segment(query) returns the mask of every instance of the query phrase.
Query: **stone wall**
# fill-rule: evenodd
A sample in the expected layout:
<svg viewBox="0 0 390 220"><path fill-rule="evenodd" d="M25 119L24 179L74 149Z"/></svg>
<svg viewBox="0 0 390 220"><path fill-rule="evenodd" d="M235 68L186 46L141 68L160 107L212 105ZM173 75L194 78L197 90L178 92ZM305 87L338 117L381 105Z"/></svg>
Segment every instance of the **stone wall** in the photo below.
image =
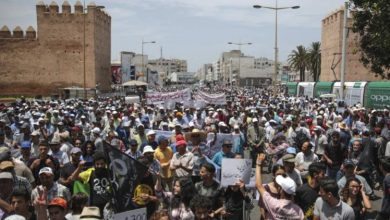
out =
<svg viewBox="0 0 390 220"><path fill-rule="evenodd" d="M58 4L53 2L48 6L41 2L36 5L37 17L37 31L32 38L31 29L25 36L16 34L8 34L6 25L0 32L0 94L4 95L13 94L35 95L40 94L45 95L60 94L61 88L73 86L84 87L84 32L85 34L85 64L86 88L94 88L98 84L100 90L109 90L111 79L110 73L111 25L111 17L91 3L85 13L80 1L74 7L74 13L71 13L71 6L65 0L60 13Z"/></svg>
<svg viewBox="0 0 390 220"><path fill-rule="evenodd" d="M321 70L320 81L331 81L340 80L341 62L342 43L343 33L344 7L342 7L324 18L322 22L321 51ZM360 60L359 36L357 33L353 33L349 28L347 41L346 60L346 64L345 81L371 81L378 80L378 78L366 68L363 65ZM348 28L352 26L352 18L348 18L347 24ZM334 74L330 67L334 66Z"/></svg>

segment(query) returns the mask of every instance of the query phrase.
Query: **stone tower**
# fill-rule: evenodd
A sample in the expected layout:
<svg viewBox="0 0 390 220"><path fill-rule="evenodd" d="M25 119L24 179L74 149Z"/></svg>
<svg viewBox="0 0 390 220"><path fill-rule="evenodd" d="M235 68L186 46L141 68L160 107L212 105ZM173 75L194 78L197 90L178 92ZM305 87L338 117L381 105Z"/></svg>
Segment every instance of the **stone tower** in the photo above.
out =
<svg viewBox="0 0 390 220"><path fill-rule="evenodd" d="M321 70L320 81L331 81L340 80L341 57L342 47L343 31L344 11L344 7L342 7L327 16L322 20L321 52ZM359 34L353 33L351 29L349 29L347 39L346 64L345 81L371 81L378 80L373 73L371 73L369 69L365 68L359 59L360 59ZM353 18L349 17L347 23L348 28L352 26ZM332 71L332 67L334 68L334 72Z"/></svg>
<svg viewBox="0 0 390 220"><path fill-rule="evenodd" d="M0 57L1 63L0 74L2 78L0 82L0 93L5 94L42 94L47 95L60 93L61 88L74 86L83 88L85 76L86 87L94 89L97 85L99 90L104 91L110 88L111 19L101 8L91 3L84 9L83 5L78 0L74 7L74 13L72 13L71 6L68 1L64 1L60 10L59 5L54 1L47 5L41 1L36 4L37 22L37 32L30 26L26 31L25 35L20 27L16 27L11 36L8 27L4 26L0 31Z"/></svg>

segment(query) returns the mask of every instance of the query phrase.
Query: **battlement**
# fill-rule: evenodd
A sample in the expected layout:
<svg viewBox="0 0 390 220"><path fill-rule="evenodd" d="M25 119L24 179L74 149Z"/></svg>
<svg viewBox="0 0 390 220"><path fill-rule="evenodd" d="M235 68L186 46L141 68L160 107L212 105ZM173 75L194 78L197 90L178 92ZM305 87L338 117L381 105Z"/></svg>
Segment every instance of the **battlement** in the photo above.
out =
<svg viewBox="0 0 390 220"><path fill-rule="evenodd" d="M12 32L12 33L6 25L4 25L0 30L0 39L36 39L36 33L35 29L31 26L29 26L26 30L26 34L24 34L24 32L21 28L20 26L15 27Z"/></svg>
<svg viewBox="0 0 390 220"><path fill-rule="evenodd" d="M343 6L341 6L341 7L333 11L329 14L323 19L322 20L322 25L330 25L337 22L341 22L343 19L345 7ZM348 18L349 21L352 15L353 17L353 12L351 12L349 17Z"/></svg>
<svg viewBox="0 0 390 220"><path fill-rule="evenodd" d="M64 15L82 16L85 14L88 18L88 14L92 13L97 15L98 19L102 21L109 22L111 21L111 17L103 10L101 10L105 7L100 6L96 6L95 2L90 2L85 8L82 3L79 1L76 2L73 8L73 14L72 12L72 8L70 4L67 0L66 0L62 3L61 8L61 12L59 5L56 1L52 1L49 5L45 4L43 1L39 1L36 5L37 16L48 16L46 15L54 16L58 16L60 17Z"/></svg>

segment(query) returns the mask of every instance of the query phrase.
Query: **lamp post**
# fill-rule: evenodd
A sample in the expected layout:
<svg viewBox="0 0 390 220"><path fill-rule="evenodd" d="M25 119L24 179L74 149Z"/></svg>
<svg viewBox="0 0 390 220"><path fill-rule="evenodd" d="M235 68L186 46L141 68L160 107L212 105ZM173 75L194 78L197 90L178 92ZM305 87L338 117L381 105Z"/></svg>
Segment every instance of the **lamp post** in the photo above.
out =
<svg viewBox="0 0 390 220"><path fill-rule="evenodd" d="M141 69L143 74L145 74L144 71L144 44L155 43L157 42L155 41L144 41L142 38L142 59L141 57L142 61L142 67ZM148 83L148 73L146 73L146 83Z"/></svg>
<svg viewBox="0 0 390 220"><path fill-rule="evenodd" d="M83 2L83 62L83 84L84 96L84 100L87 100L86 80L86 23L87 9L86 5L85 0ZM106 7L104 6L96 6L96 9L103 9Z"/></svg>
<svg viewBox="0 0 390 220"><path fill-rule="evenodd" d="M240 62L242 53L241 52L241 46L244 45L252 45L252 43L250 42L243 43L239 42L238 43L232 42L228 42L228 44L233 45L237 45L239 48L239 54L240 52L238 62L239 63L238 74L236 74L240 77L241 70L240 72L241 65ZM232 71L230 71L230 84L232 90L233 81L232 83ZM231 69L232 67L232 61L231 63Z"/></svg>
<svg viewBox="0 0 390 220"><path fill-rule="evenodd" d="M274 65L275 67L272 81L273 93L275 96L277 93L276 86L276 82L278 71L278 12L279 10L288 9L297 9L301 7L299 6L282 7L278 7L278 0L275 0L275 7L264 6L260 5L254 5L253 8L258 9L264 8L266 9L270 9L275 11L275 54L275 63Z"/></svg>

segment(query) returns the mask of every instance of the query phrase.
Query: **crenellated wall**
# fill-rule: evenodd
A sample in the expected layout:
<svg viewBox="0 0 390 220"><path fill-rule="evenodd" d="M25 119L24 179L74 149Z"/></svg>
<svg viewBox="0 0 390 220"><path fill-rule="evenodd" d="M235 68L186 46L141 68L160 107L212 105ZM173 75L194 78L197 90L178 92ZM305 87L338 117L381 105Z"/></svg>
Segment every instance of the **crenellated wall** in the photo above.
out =
<svg viewBox="0 0 390 220"><path fill-rule="evenodd" d="M60 9L56 2L51 2L49 6L40 1L36 6L37 18L37 32L30 27L26 30L26 34L18 29L15 36L15 29L12 35L7 32L8 27L3 27L0 31L0 94L52 94L59 93L60 88L72 86L84 87L84 57L85 65L86 87L93 88L98 84L100 90L109 90L111 82L110 70L111 38L111 17L93 3L89 4L85 10L79 1L75 3L73 12L70 4L65 0Z"/></svg>
<svg viewBox="0 0 390 220"><path fill-rule="evenodd" d="M322 20L321 52L321 70L320 81L329 81L340 80L341 59L343 32L344 10L344 6L331 13ZM347 38L346 59L346 64L345 81L366 81L379 80L368 69L364 67L360 60L359 34L353 33L351 29L349 29ZM347 27L352 27L353 17L349 17L347 21ZM335 75L331 68L333 63Z"/></svg>

